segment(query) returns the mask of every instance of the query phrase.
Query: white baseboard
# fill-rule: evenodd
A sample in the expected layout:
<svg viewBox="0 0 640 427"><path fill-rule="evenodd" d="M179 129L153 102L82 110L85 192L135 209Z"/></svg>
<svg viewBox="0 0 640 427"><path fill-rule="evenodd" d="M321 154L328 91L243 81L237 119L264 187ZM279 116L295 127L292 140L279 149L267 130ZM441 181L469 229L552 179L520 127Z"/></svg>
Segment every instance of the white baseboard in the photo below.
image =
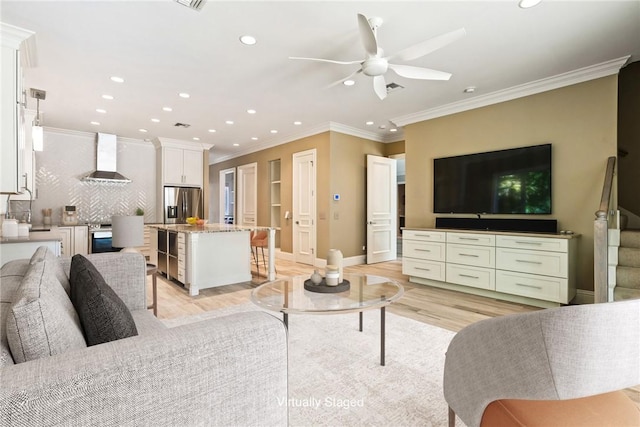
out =
<svg viewBox="0 0 640 427"><path fill-rule="evenodd" d="M579 289L576 290L576 295L572 301L571 300L571 304L577 305L582 304L593 304L594 302L594 291L585 290Z"/></svg>
<svg viewBox="0 0 640 427"><path fill-rule="evenodd" d="M349 257L343 259L343 266L345 267L359 265L366 263L366 255L358 255L360 256ZM276 248L276 259L280 259L293 262L295 261L292 253L287 252L283 252ZM316 258L314 264L315 267L323 268L326 267L326 259Z"/></svg>

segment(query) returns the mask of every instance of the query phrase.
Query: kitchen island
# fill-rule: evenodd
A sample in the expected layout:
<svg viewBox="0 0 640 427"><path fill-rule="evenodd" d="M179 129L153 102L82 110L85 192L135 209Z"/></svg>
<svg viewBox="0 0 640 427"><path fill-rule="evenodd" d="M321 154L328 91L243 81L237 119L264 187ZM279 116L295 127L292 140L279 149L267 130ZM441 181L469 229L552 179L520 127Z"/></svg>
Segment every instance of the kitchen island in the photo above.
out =
<svg viewBox="0 0 640 427"><path fill-rule="evenodd" d="M209 224L200 226L183 224L157 224L149 226L157 230L158 271L169 279L178 281L189 291L190 296L197 296L201 289L251 281L251 260L250 231L269 230L269 262L267 280L275 280L274 249L275 229L268 227L251 227L221 224Z"/></svg>

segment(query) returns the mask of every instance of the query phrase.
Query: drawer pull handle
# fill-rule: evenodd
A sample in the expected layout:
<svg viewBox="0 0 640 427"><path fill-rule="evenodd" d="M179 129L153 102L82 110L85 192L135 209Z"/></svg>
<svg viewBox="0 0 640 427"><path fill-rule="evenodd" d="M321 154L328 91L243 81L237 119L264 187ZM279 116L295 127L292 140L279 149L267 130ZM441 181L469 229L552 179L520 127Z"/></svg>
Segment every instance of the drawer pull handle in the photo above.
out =
<svg viewBox="0 0 640 427"><path fill-rule="evenodd" d="M527 284L519 283L514 283L518 286L526 287L531 288L542 290L542 287L540 286L531 285Z"/></svg>
<svg viewBox="0 0 640 427"><path fill-rule="evenodd" d="M536 261L522 260L516 259L516 262L532 264L541 265L542 263L543 262Z"/></svg>
<svg viewBox="0 0 640 427"><path fill-rule="evenodd" d="M542 245L542 242L538 242L520 241L515 241L516 244L521 244L538 245Z"/></svg>
<svg viewBox="0 0 640 427"><path fill-rule="evenodd" d="M431 250L425 249L416 248L415 250L421 252L431 252Z"/></svg>
<svg viewBox="0 0 640 427"><path fill-rule="evenodd" d="M431 237L431 235L429 234L415 234L416 237Z"/></svg>
<svg viewBox="0 0 640 427"><path fill-rule="evenodd" d="M459 237L459 240L477 241L480 239L478 238L463 237Z"/></svg>
<svg viewBox="0 0 640 427"><path fill-rule="evenodd" d="M470 278L474 279L478 279L481 277L477 276L470 275L464 274L459 274L460 277Z"/></svg>
<svg viewBox="0 0 640 427"><path fill-rule="evenodd" d="M471 254L459 253L460 256L472 257L477 258L479 257L479 255Z"/></svg>
<svg viewBox="0 0 640 427"><path fill-rule="evenodd" d="M432 270L428 268L416 267L415 267L416 270L430 271Z"/></svg>

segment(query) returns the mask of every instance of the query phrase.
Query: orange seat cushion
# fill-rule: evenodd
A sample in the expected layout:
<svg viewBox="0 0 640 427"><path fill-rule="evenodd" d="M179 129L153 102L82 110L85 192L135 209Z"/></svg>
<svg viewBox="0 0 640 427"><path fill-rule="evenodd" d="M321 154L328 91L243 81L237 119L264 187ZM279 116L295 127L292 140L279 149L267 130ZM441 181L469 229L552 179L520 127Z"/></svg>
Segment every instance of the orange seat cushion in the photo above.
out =
<svg viewBox="0 0 640 427"><path fill-rule="evenodd" d="M621 391L617 391L578 399L545 401L508 399L495 401L488 405L483 414L481 426L486 427L497 427L520 426L534 427L571 426L587 427L592 426L602 427L607 426L640 426L640 410L636 404Z"/></svg>

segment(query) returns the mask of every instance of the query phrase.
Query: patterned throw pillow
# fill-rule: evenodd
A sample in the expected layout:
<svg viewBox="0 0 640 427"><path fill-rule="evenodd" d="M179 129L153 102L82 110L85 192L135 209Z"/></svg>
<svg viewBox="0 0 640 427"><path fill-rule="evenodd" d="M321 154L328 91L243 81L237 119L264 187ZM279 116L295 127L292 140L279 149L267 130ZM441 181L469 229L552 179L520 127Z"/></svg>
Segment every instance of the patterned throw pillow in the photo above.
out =
<svg viewBox="0 0 640 427"><path fill-rule="evenodd" d="M16 292L15 300L11 305L7 314L6 327L7 339L14 361L18 363L63 353L70 350L86 348L86 343L83 336L77 314L68 296L56 278L55 269L57 262L44 260L30 266Z"/></svg>
<svg viewBox="0 0 640 427"><path fill-rule="evenodd" d="M134 320L130 312L124 303L107 283L92 263L82 255L74 255L71 262L70 274L71 294L71 300L78 314L87 343L90 346L138 335Z"/></svg>

